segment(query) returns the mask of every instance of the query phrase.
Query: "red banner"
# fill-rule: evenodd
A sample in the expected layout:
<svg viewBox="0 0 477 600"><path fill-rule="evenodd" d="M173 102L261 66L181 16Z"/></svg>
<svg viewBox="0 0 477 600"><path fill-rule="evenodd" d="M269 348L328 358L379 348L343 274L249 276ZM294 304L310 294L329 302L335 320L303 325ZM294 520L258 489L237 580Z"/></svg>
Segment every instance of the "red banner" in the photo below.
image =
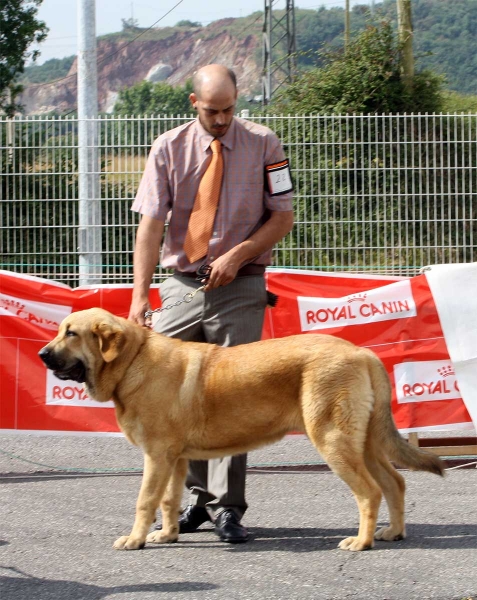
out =
<svg viewBox="0 0 477 600"><path fill-rule="evenodd" d="M410 279L375 276L336 274L284 270L268 270L267 275L268 289L280 297L275 309L267 309L263 338L282 337L298 333L309 334L320 333L338 336L375 351L385 364L393 383L393 413L398 427L405 431L471 427L471 419L462 399L429 287L423 274ZM0 430L20 431L118 433L113 403L100 404L89 398L80 384L59 380L44 367L37 354L43 345L53 338L61 320L71 312L97 306L121 316L127 316L131 297L132 286L110 285L72 289L64 285L38 278L0 271ZM151 289L151 303L154 308L160 305L157 289Z"/></svg>
<svg viewBox="0 0 477 600"><path fill-rule="evenodd" d="M263 337L281 337L297 333L318 333L334 335L371 349L380 357L387 369L393 384L392 410L398 429L410 431L448 427L454 429L466 423L471 427L471 419L459 393L458 385L430 290L425 275L408 278L323 273L283 270L267 272L268 289L280 297L276 308L268 312Z"/></svg>

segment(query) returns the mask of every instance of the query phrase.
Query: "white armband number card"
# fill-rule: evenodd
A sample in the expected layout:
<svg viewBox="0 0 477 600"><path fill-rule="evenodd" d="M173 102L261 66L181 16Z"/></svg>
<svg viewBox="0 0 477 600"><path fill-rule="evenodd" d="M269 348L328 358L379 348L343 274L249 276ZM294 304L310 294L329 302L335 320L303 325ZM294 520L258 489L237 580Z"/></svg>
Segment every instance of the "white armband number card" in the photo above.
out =
<svg viewBox="0 0 477 600"><path fill-rule="evenodd" d="M265 174L266 188L271 196L275 196L287 193L293 190L293 186L288 159L286 159L277 163L265 166Z"/></svg>

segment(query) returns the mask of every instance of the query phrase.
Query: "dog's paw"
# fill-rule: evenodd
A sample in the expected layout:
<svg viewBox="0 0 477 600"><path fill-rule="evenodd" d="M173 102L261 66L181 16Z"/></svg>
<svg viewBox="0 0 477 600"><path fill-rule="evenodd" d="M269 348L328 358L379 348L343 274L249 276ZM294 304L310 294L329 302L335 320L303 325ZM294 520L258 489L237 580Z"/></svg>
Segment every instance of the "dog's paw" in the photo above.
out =
<svg viewBox="0 0 477 600"><path fill-rule="evenodd" d="M135 540L130 536L123 536L118 538L113 545L113 548L117 550L136 550L144 548L146 542L139 540Z"/></svg>
<svg viewBox="0 0 477 600"><path fill-rule="evenodd" d="M388 541L396 541L404 539L406 537L406 533L405 528L402 530L392 526L384 527L377 530L374 536L375 540Z"/></svg>
<svg viewBox="0 0 477 600"><path fill-rule="evenodd" d="M356 537L350 537L345 539L340 542L338 547L343 550L354 551L352 552L359 551L370 550L373 546L372 542L368 543L364 543Z"/></svg>
<svg viewBox="0 0 477 600"><path fill-rule="evenodd" d="M156 530L150 533L149 533L146 539L148 543L160 544L167 543L174 543L178 541L178 533L173 533L167 534L160 530Z"/></svg>

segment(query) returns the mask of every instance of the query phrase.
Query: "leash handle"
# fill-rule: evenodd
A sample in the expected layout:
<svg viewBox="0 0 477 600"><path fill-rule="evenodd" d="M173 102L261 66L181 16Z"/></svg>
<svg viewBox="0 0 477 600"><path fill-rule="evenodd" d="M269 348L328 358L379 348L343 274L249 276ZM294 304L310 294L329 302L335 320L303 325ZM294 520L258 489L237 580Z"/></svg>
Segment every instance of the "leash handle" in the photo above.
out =
<svg viewBox="0 0 477 600"><path fill-rule="evenodd" d="M197 275L196 280L200 281L206 285L209 279L212 268L210 265L204 264L197 269L196 274ZM277 295L267 290L267 305L271 308L275 307L279 299Z"/></svg>
<svg viewBox="0 0 477 600"><path fill-rule="evenodd" d="M196 273L197 275L196 280L206 283L209 279L212 268L210 265L204 264L197 269Z"/></svg>

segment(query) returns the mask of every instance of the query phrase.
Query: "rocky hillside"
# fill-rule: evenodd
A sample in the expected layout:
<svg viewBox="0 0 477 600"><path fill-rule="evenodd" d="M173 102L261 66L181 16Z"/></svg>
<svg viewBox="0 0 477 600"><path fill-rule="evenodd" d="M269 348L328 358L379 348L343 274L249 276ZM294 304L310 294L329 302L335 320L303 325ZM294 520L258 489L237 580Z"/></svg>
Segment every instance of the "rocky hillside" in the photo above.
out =
<svg viewBox="0 0 477 600"><path fill-rule="evenodd" d="M242 19L227 19L213 22L208 27L181 27L165 28L149 31L134 41L140 30L106 36L97 39L99 111L110 112L120 90L146 79L153 81L166 81L172 85L185 83L199 67L215 61L232 67L237 75L240 92L245 95L258 93L260 89L261 71L261 21L260 14ZM27 85L21 98L26 114L44 114L53 111L62 113L76 109L77 80L75 76L77 67L75 59L66 78L55 82Z"/></svg>
<svg viewBox="0 0 477 600"><path fill-rule="evenodd" d="M262 13L258 12L246 17L214 21L204 28L193 23L142 31L133 27L121 33L104 36L98 39L98 78L100 111L107 112L112 109L119 90L146 79L153 81L166 81L171 84L184 84L196 69L214 61L233 67L238 76L239 92L243 95L259 94L261 89L262 33ZM430 69L445 76L447 88L465 94L477 94L477 76L476 43L477 19L476 0L413 0L414 50L417 70ZM321 64L316 52L326 44L335 48L343 45L344 12L342 7L322 7L316 10L295 9L297 56L299 67L304 68ZM69 77L48 83L28 84L28 68L24 77L25 92L22 99L27 113L67 112L76 109L76 62L72 62ZM369 5L353 5L350 22L352 35L364 29L370 22ZM389 19L395 28L397 24L396 0L376 2L375 20ZM49 79L57 78L53 70Z"/></svg>

